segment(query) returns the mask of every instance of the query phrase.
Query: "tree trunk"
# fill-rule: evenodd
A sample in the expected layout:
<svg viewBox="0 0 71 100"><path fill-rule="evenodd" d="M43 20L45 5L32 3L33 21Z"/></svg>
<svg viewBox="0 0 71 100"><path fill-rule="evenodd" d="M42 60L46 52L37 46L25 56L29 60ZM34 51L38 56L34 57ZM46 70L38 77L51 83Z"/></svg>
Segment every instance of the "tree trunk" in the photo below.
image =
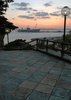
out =
<svg viewBox="0 0 71 100"><path fill-rule="evenodd" d="M2 50L4 45L4 37L5 35L0 33L0 50Z"/></svg>

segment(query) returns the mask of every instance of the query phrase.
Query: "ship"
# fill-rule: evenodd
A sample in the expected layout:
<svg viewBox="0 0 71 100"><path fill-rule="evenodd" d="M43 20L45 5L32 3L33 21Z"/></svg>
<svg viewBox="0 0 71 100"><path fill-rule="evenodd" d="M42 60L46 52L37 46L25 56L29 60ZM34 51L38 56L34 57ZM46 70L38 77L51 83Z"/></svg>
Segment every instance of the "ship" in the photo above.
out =
<svg viewBox="0 0 71 100"><path fill-rule="evenodd" d="M24 28L20 29L19 28L18 32L40 32L40 29L29 29L31 28L23 29Z"/></svg>

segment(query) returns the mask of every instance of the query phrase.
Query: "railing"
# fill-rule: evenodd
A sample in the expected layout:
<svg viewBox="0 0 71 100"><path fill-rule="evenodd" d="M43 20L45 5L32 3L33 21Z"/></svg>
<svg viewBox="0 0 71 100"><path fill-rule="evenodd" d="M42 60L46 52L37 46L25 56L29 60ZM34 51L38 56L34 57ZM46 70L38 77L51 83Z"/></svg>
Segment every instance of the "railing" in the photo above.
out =
<svg viewBox="0 0 71 100"><path fill-rule="evenodd" d="M36 39L34 40L33 40L29 42L25 43L27 44L31 44L34 48L33 49L44 52L50 54L52 54L52 51L50 53L50 49L51 50L56 51L54 52L59 53L59 55L57 53L57 56L59 56L61 58L63 58L65 55L66 54L70 56L71 56L71 43L60 42L56 41L44 40L40 39ZM54 55L55 55L55 54L54 53ZM71 59L70 58L70 60L71 60Z"/></svg>

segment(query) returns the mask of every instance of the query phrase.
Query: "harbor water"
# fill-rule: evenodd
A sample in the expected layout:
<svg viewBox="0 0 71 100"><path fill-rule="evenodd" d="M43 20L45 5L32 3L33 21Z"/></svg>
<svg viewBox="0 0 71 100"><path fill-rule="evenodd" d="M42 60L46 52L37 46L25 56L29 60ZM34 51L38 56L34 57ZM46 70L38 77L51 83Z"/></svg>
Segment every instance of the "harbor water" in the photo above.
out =
<svg viewBox="0 0 71 100"><path fill-rule="evenodd" d="M48 38L55 37L59 37L63 35L63 30L40 30L40 32L18 32L17 29L13 31L9 34L9 42L13 41L17 39L22 39L27 41L25 42L27 42L34 38L44 38L44 37ZM5 35L4 42L4 44L7 44L7 35ZM69 32L69 30L67 30L66 33L67 35Z"/></svg>

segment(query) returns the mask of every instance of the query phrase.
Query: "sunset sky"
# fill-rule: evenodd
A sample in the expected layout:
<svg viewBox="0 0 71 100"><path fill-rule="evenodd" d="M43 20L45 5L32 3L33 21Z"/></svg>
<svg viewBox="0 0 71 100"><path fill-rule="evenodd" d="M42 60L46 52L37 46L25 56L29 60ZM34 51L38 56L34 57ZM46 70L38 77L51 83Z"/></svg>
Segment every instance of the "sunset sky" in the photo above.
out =
<svg viewBox="0 0 71 100"><path fill-rule="evenodd" d="M61 10L64 6L68 6L70 9L71 10L71 0L51 0L53 1L47 0L14 0L14 2L9 4L9 7L5 15L5 17L7 17L9 21L13 22L14 24L15 25L19 27L20 28L27 28L29 26L31 28L35 28L35 25L37 25L36 28L58 28L56 29L61 28L63 28L64 24L64 18L61 14ZM67 28L71 28L71 11L70 11L70 15L68 17L67 15L66 25L67 23Z"/></svg>

